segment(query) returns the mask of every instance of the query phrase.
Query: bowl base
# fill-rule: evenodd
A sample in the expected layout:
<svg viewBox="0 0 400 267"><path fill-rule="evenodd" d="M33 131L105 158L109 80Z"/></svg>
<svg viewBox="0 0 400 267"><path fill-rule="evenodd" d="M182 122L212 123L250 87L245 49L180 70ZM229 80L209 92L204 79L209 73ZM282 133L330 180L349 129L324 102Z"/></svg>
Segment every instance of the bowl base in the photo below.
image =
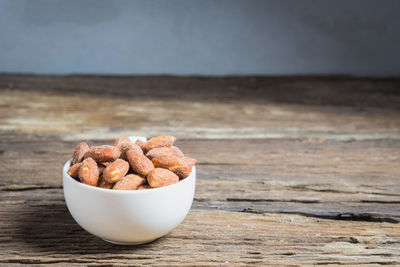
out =
<svg viewBox="0 0 400 267"><path fill-rule="evenodd" d="M114 244L119 245L138 245L148 243L153 241L157 239L158 238L145 241L135 242L122 242L114 241L106 239L103 238L104 241Z"/></svg>

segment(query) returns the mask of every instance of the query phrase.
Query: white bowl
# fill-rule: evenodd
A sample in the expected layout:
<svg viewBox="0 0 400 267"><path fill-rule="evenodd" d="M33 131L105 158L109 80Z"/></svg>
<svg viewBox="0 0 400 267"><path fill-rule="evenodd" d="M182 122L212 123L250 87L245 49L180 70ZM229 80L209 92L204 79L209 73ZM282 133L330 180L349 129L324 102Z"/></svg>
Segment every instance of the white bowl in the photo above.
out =
<svg viewBox="0 0 400 267"><path fill-rule="evenodd" d="M81 227L90 233L112 243L125 245L140 244L152 241L167 234L183 221L191 207L195 191L196 171L194 166L190 175L184 179L175 184L159 188L140 190L117 190L105 189L86 185L77 181L67 174L70 165L70 161L65 163L63 170L63 187L65 200L68 208L72 216Z"/></svg>

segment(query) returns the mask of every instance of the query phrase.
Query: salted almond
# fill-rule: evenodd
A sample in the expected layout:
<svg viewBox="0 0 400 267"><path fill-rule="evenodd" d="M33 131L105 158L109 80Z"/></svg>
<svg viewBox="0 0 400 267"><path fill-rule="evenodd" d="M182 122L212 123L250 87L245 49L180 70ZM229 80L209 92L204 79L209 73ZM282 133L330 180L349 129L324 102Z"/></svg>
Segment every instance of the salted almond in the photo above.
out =
<svg viewBox="0 0 400 267"><path fill-rule="evenodd" d="M175 146L171 146L170 149L172 151L173 155L177 156L178 157L184 157L184 153L177 147Z"/></svg>
<svg viewBox="0 0 400 267"><path fill-rule="evenodd" d="M76 147L73 153L71 162L71 166L82 161L84 157L85 153L89 151L89 146L84 142L80 142Z"/></svg>
<svg viewBox="0 0 400 267"><path fill-rule="evenodd" d="M132 143L129 137L123 137L116 139L114 143L114 147L115 146L119 148L120 148L123 143Z"/></svg>
<svg viewBox="0 0 400 267"><path fill-rule="evenodd" d="M81 163L77 163L73 165L69 168L68 173L70 176L74 178L78 178L79 174L79 169L81 165Z"/></svg>
<svg viewBox="0 0 400 267"><path fill-rule="evenodd" d="M183 158L174 156L170 156L168 157L158 157L153 159L152 161L155 167L158 168L162 168L167 169L178 175L179 178L185 178L189 175L191 171L191 167L189 165Z"/></svg>
<svg viewBox="0 0 400 267"><path fill-rule="evenodd" d="M135 190L146 181L145 178L135 174L129 174L115 184L113 187L114 190Z"/></svg>
<svg viewBox="0 0 400 267"><path fill-rule="evenodd" d="M183 157L183 158L190 167L191 168L194 166L197 161L198 160L188 157Z"/></svg>
<svg viewBox="0 0 400 267"><path fill-rule="evenodd" d="M117 182L123 178L127 173L129 170L129 163L124 160L120 159L117 159L112 163L104 169L103 174L102 176L105 181L109 183L113 183Z"/></svg>
<svg viewBox="0 0 400 267"><path fill-rule="evenodd" d="M147 179L149 185L154 188L161 187L173 184L178 182L179 181L179 177L174 173L166 169L160 168L155 168L148 174Z"/></svg>
<svg viewBox="0 0 400 267"><path fill-rule="evenodd" d="M127 160L126 152L129 150L134 150L136 153L143 154L143 152L141 148L136 144L132 143L124 143L122 144L121 145L121 149L120 147L121 153L121 158L125 160Z"/></svg>
<svg viewBox="0 0 400 267"><path fill-rule="evenodd" d="M97 186L97 187L107 189L113 189L111 188L115 185L112 183L107 182L104 178L100 177L100 180Z"/></svg>
<svg viewBox="0 0 400 267"><path fill-rule="evenodd" d="M132 150L128 150L126 153L129 163L134 172L141 175L146 176L150 171L154 169L154 165L153 164L147 157L142 154L135 152L137 151Z"/></svg>
<svg viewBox="0 0 400 267"><path fill-rule="evenodd" d="M143 148L143 147L145 143L146 142L144 142L139 139L137 140L136 140L135 144L137 144L142 150Z"/></svg>
<svg viewBox="0 0 400 267"><path fill-rule="evenodd" d="M81 164L78 175L82 183L94 186L96 186L98 182L99 178L99 173L97 164L93 158L89 157L84 160Z"/></svg>
<svg viewBox="0 0 400 267"><path fill-rule="evenodd" d="M175 142L176 138L177 137L171 136L158 136L152 138L146 142L145 143L142 148L144 153L146 153L152 149L154 148L161 147L171 147L174 142Z"/></svg>
<svg viewBox="0 0 400 267"><path fill-rule="evenodd" d="M149 185L145 184L143 185L141 185L136 189L139 190L151 189L151 187Z"/></svg>
<svg viewBox="0 0 400 267"><path fill-rule="evenodd" d="M120 150L118 147L107 145L104 145L100 146L93 146L85 153L84 158L92 157L95 161L100 162L111 162L117 159L120 155Z"/></svg>

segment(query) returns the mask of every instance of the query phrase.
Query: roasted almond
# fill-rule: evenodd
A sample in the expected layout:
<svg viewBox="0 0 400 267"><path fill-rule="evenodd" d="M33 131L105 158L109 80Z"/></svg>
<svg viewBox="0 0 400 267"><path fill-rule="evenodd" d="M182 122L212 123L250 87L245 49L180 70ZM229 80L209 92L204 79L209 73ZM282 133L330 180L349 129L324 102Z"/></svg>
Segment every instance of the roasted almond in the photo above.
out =
<svg viewBox="0 0 400 267"><path fill-rule="evenodd" d="M167 169L178 175L179 178L185 178L189 175L191 171L191 167L189 165L183 158L174 156L170 156L168 157L158 157L153 159L152 161L155 167L158 168L162 168Z"/></svg>
<svg viewBox="0 0 400 267"><path fill-rule="evenodd" d="M153 164L147 157L142 154L135 152L137 151L132 150L128 150L126 153L129 163L134 172L142 175L145 176L152 170L154 169L154 165Z"/></svg>
<svg viewBox="0 0 400 267"><path fill-rule="evenodd" d="M84 157L86 158L90 157L94 159L95 161L100 162L111 162L117 159L120 155L120 151L118 147L107 145L103 145L101 146L96 146L90 147L89 151L85 153Z"/></svg>
<svg viewBox="0 0 400 267"><path fill-rule="evenodd" d="M73 165L69 168L68 173L70 176L74 178L78 178L79 174L79 169L81 165L81 163L77 163Z"/></svg>
<svg viewBox="0 0 400 267"><path fill-rule="evenodd" d="M179 148L175 146L171 146L170 149L172 151L173 155L180 157L184 157L184 154Z"/></svg>
<svg viewBox="0 0 400 267"><path fill-rule="evenodd" d="M115 185L112 183L108 183L108 182L103 179L105 178L100 177L100 180L97 186L98 187L106 189L110 189Z"/></svg>
<svg viewBox="0 0 400 267"><path fill-rule="evenodd" d="M183 158L190 167L191 168L194 166L197 161L198 160L188 157L183 157Z"/></svg>
<svg viewBox="0 0 400 267"><path fill-rule="evenodd" d="M115 184L113 187L114 190L133 190L137 189L137 187L141 185L145 182L145 178L135 174L129 174Z"/></svg>
<svg viewBox="0 0 400 267"><path fill-rule="evenodd" d="M122 144L121 145L121 149L120 147L121 153L121 158L127 160L126 152L129 150L133 150L138 153L141 154L143 154L143 152L141 148L136 144L132 143L124 143Z"/></svg>
<svg viewBox="0 0 400 267"><path fill-rule="evenodd" d="M110 183L114 183L117 182L123 178L127 173L129 169L129 163L124 160L120 159L117 159L112 163L104 169L103 174L102 176L104 180Z"/></svg>
<svg viewBox="0 0 400 267"><path fill-rule="evenodd" d="M120 148L123 143L132 143L129 137L123 137L116 139L114 143L114 147L115 146L119 148Z"/></svg>
<svg viewBox="0 0 400 267"><path fill-rule="evenodd" d="M157 147L152 149L148 152L146 154L146 158L147 156L150 160L157 157L166 156L173 156L174 154L170 148L168 147Z"/></svg>
<svg viewBox="0 0 400 267"><path fill-rule="evenodd" d="M98 182L99 178L99 173L97 164L93 158L89 157L84 160L80 166L78 175L82 183L94 186L96 186Z"/></svg>
<svg viewBox="0 0 400 267"><path fill-rule="evenodd" d="M89 146L84 142L80 142L76 147L73 153L71 162L71 166L82 161L84 157L85 153L89 151Z"/></svg>
<svg viewBox="0 0 400 267"><path fill-rule="evenodd" d="M151 187L149 185L145 184L143 185L141 185L136 189L139 190L151 189Z"/></svg>
<svg viewBox="0 0 400 267"><path fill-rule="evenodd" d="M174 173L166 169L160 168L155 168L148 174L147 179L148 183L152 188L161 187L173 184L178 182L179 181L179 177Z"/></svg>
<svg viewBox="0 0 400 267"><path fill-rule="evenodd" d="M142 148L144 153L146 153L152 149L154 148L161 147L171 147L174 142L175 142L176 138L177 137L171 136L158 136L152 138L146 142L145 143Z"/></svg>
<svg viewBox="0 0 400 267"><path fill-rule="evenodd" d="M144 142L139 139L137 140L136 140L135 144L137 144L142 150L143 148L143 147L145 143L146 142Z"/></svg>

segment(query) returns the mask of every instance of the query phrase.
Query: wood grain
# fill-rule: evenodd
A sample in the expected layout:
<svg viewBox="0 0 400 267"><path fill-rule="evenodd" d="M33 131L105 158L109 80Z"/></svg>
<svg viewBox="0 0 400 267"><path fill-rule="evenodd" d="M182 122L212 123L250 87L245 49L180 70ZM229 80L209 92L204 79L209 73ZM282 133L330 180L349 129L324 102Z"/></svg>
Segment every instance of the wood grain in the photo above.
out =
<svg viewBox="0 0 400 267"><path fill-rule="evenodd" d="M387 138L398 139L400 124L399 112L400 108L400 95L396 89L400 86L400 80L337 78L302 78L294 79L256 77L244 78L208 78L138 77L86 77L74 76L70 77L26 76L2 75L0 79L0 130L16 133L57 135L66 140L93 139L111 139L118 135L141 135L152 136L160 133L173 134L180 138L291 138L313 137L342 140L358 140Z"/></svg>
<svg viewBox="0 0 400 267"><path fill-rule="evenodd" d="M167 236L148 244L134 247L123 247L106 243L100 239L90 235L78 226L69 214L63 201L51 198L33 200L1 202L2 226L0 248L0 262L6 265L11 264L88 265L100 266L109 265L143 265L169 266L180 265L187 266L200 265L204 266L221 265L225 266L238 265L290 265L297 266L309 264L325 265L331 264L358 265L362 264L393 265L400 265L400 224L362 222L364 221L342 221L309 218L295 215L271 214L253 214L237 212L192 210L184 222ZM38 190L33 193L39 195Z"/></svg>
<svg viewBox="0 0 400 267"><path fill-rule="evenodd" d="M219 78L183 77L38 76L3 74L0 78L0 240L0 264L5 266L16 265L80 265L101 266L122 265L190 266L341 265L400 265L400 111L400 80L345 77L230 77ZM197 159L198 179L193 207L185 221L169 235L149 244L133 247L124 247L108 244L82 230L73 220L66 208L62 193L61 166L70 157L75 145L83 139L93 144L112 143L114 138L125 135L152 135L173 134L178 137L177 145L188 155Z"/></svg>

